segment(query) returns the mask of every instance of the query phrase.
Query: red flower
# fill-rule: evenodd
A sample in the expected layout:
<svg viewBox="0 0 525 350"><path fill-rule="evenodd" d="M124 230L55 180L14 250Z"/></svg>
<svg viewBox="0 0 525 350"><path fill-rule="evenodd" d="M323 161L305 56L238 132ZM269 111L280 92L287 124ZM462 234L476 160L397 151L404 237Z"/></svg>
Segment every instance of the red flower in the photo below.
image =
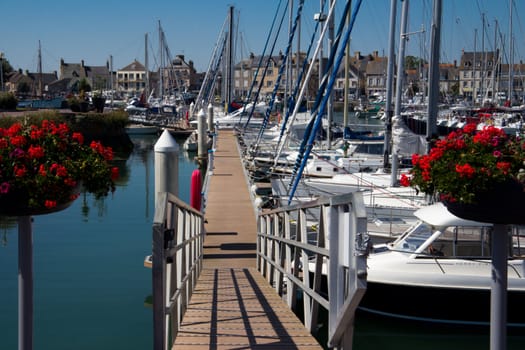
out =
<svg viewBox="0 0 525 350"><path fill-rule="evenodd" d="M118 179L119 175L119 171L118 167L112 167L111 170L111 176L112 180L114 180Z"/></svg>
<svg viewBox="0 0 525 350"><path fill-rule="evenodd" d="M410 179L406 174L402 174L400 180L401 187L402 186L406 187L410 186Z"/></svg>
<svg viewBox="0 0 525 350"><path fill-rule="evenodd" d="M53 200L45 200L44 205L46 208L51 209L56 207L57 206L57 202Z"/></svg>
<svg viewBox="0 0 525 350"><path fill-rule="evenodd" d="M44 155L44 150L42 146L35 146L31 145L28 150L28 154L30 158L42 158Z"/></svg>
<svg viewBox="0 0 525 350"><path fill-rule="evenodd" d="M72 134L72 139L79 143L79 144L83 144L84 142L84 138L82 134L77 132L76 132Z"/></svg>
<svg viewBox="0 0 525 350"><path fill-rule="evenodd" d="M463 177L472 178L475 173L475 170L471 165L467 164L462 164L464 165L457 164L455 168L456 170L462 178Z"/></svg>
<svg viewBox="0 0 525 350"><path fill-rule="evenodd" d="M497 162L496 165L497 168L503 172L504 175L508 174L508 173L511 168L511 164L508 162Z"/></svg>
<svg viewBox="0 0 525 350"><path fill-rule="evenodd" d="M39 175L43 177L47 176L47 171L44 164L40 164L38 172Z"/></svg>
<svg viewBox="0 0 525 350"><path fill-rule="evenodd" d="M10 141L13 146L18 147L22 147L26 144L26 140L24 136L18 135L14 136L12 136Z"/></svg>

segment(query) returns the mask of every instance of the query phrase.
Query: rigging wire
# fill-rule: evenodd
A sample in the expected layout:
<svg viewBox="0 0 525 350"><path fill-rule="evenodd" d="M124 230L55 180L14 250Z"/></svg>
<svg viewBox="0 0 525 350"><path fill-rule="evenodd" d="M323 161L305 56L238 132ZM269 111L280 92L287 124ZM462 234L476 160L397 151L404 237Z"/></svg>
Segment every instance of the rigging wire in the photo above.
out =
<svg viewBox="0 0 525 350"><path fill-rule="evenodd" d="M282 25L284 21L286 13L288 6L288 2L287 2L283 12L279 26L274 37L274 40L269 54L267 58L264 70L255 96L253 108L251 110L247 120L244 126L245 130L247 126L253 116L255 109L255 105L257 101L264 82L265 77L268 71L269 65L272 60L273 60L272 56L274 51L277 40L281 31Z"/></svg>
<svg viewBox="0 0 525 350"><path fill-rule="evenodd" d="M269 105L266 110L263 122L259 131L259 133L255 143L254 150L256 151L257 149L263 134L267 126L270 116L276 97L277 92L280 86L281 80L284 73L285 68L287 68L287 61L290 53L298 23L301 17L304 3L304 0L300 0L297 10L297 12L291 32L289 36L288 44L285 50L284 57L281 62L276 82L273 89L271 98L269 102Z"/></svg>
<svg viewBox="0 0 525 350"><path fill-rule="evenodd" d="M255 71L247 96L245 103L244 103L240 121L242 120L242 117L246 111L246 107L247 103L251 98L255 84L257 80L260 68L262 65L263 59L266 53L267 48L273 31L274 26L278 16L279 10L282 4L282 0L280 0L271 25L270 30L265 43L263 50L261 54L257 68ZM252 109L254 111L256 102L254 98Z"/></svg>
<svg viewBox="0 0 525 350"><path fill-rule="evenodd" d="M305 161L303 157L308 146L308 142L313 143L317 133L317 130L313 127L319 124L322 116L317 115L317 118L313 117L317 112L319 107L326 98L329 97L330 93L326 88L332 74L337 74L338 66L331 75L329 69L326 69L319 87L311 112L312 117L306 128L304 136L300 146L299 147L299 151L292 174L292 181L296 176L298 171L304 167L300 165ZM344 28L346 24L346 16L350 9L350 2L347 2L341 18L335 39L333 42L326 68L333 67L336 54ZM354 22L353 17L352 16L351 26ZM362 1L359 1L359 6Z"/></svg>
<svg viewBox="0 0 525 350"><path fill-rule="evenodd" d="M300 179L314 142L316 132L320 124L335 81L341 63L345 52L344 48L346 47L355 22L356 17L362 2L362 0L358 0L352 14L350 23L345 33L341 43L342 51L340 49L334 64L333 58L329 59L329 63L333 64L333 69L328 82L326 85L326 92L323 87L324 92L319 111L314 123L312 132L309 137L307 146L304 153L299 171L292 179L293 181L293 186L290 192L288 204L290 204L297 187L297 185ZM330 56L335 56L335 53L339 45L340 37L340 33L338 30L338 35L334 41L334 48L331 52ZM341 18L340 28L344 27L349 9L349 5L344 9L346 9Z"/></svg>

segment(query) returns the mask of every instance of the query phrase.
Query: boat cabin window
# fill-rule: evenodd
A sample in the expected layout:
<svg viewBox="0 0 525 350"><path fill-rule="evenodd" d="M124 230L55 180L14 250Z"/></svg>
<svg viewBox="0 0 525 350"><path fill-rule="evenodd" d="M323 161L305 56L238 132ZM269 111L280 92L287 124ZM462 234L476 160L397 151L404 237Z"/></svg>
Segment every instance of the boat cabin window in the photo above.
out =
<svg viewBox="0 0 525 350"><path fill-rule="evenodd" d="M422 245L432 236L433 232L433 228L429 225L425 223L421 222L410 229L401 237L393 243L393 249L396 250L408 252L414 252Z"/></svg>
<svg viewBox="0 0 525 350"><path fill-rule="evenodd" d="M351 153L359 153L372 154L379 155L383 154L383 149L384 145L379 143L361 143L360 145L359 143Z"/></svg>
<svg viewBox="0 0 525 350"><path fill-rule="evenodd" d="M408 230L399 238L391 244L391 249L398 251L402 251L412 253L417 251L419 253L418 258L434 258L437 256L447 258L459 258L463 259L474 258L491 259L491 248L492 226L454 226L437 228L423 222L420 222ZM521 259L525 259L525 226L510 226L509 231L509 237L508 252L510 258Z"/></svg>
<svg viewBox="0 0 525 350"><path fill-rule="evenodd" d="M491 256L490 247L491 244L490 237L492 229L490 226L475 227L463 226L454 226L445 228L440 236L435 239L427 251L431 255L436 255L448 257L463 258L488 258Z"/></svg>

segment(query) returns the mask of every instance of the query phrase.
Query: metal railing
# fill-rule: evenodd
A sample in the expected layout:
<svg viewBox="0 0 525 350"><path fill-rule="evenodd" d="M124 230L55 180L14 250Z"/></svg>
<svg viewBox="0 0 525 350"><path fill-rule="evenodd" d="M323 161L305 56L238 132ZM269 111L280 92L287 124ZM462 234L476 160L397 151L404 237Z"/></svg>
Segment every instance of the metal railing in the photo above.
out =
<svg viewBox="0 0 525 350"><path fill-rule="evenodd" d="M153 330L154 350L160 350L171 349L174 340L178 332L180 324L202 269L203 245L205 234L203 214L185 203L170 193L163 192L158 194L154 219L153 223L152 270L153 298Z"/></svg>
<svg viewBox="0 0 525 350"><path fill-rule="evenodd" d="M326 198L322 198L311 202L280 208L259 213L258 222L257 251L257 268L293 311L297 308L298 294L302 294L305 327L313 334L318 329L319 307L328 310L328 346L337 349L348 349L352 348L353 320L355 311L366 290L366 261L369 245L366 212L361 193L357 192Z"/></svg>

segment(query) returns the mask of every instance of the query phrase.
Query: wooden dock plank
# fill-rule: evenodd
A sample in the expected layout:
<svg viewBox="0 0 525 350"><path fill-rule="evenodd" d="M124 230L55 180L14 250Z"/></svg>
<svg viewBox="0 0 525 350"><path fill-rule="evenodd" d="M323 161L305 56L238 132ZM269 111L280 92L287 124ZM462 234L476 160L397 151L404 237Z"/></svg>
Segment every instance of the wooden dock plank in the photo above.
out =
<svg viewBox="0 0 525 350"><path fill-rule="evenodd" d="M220 130L214 167L209 189L205 216L207 221L206 228L207 234L204 244L204 267L174 343L173 349L220 349L323 349L320 345L256 269L256 219L236 142L236 138L232 131Z"/></svg>
<svg viewBox="0 0 525 350"><path fill-rule="evenodd" d="M202 273L185 315L173 349L255 349L259 348L270 349L321 349L320 345L309 333L296 316L284 303L262 277L259 272L252 268L205 268Z"/></svg>

